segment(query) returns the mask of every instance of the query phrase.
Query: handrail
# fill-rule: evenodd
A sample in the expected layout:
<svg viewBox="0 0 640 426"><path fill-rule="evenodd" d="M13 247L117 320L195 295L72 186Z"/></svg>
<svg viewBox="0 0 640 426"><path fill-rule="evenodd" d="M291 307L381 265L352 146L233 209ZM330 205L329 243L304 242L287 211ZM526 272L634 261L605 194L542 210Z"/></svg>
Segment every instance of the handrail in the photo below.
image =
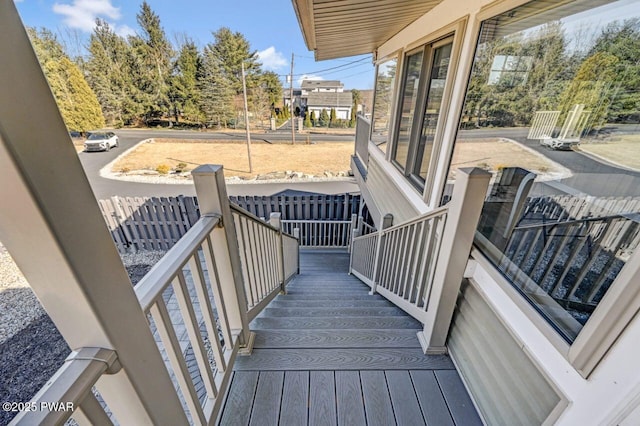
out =
<svg viewBox="0 0 640 426"><path fill-rule="evenodd" d="M106 420L110 425L111 422L91 391L93 387L104 373L113 374L120 369L115 351L109 349L88 347L73 351L44 387L25 405L26 409L21 410L19 414L11 421L10 425L63 424L72 416L76 410L80 409L89 422L95 424L106 423L99 420Z"/></svg>
<svg viewBox="0 0 640 426"><path fill-rule="evenodd" d="M220 223L220 216L208 216L200 218L189 230L152 268L138 283L135 288L135 291L143 311L147 313L150 307L171 282L175 275L176 271L183 267L187 262L200 247L202 243L216 226Z"/></svg>
<svg viewBox="0 0 640 426"><path fill-rule="evenodd" d="M436 262L442 238L448 207L444 206L407 221L379 231L354 238L352 251L351 272L367 284L420 321L424 321L431 287L433 283Z"/></svg>
<svg viewBox="0 0 640 426"><path fill-rule="evenodd" d="M279 229L271 225L267 222L250 212L240 207L230 203L230 207L232 211L242 215L248 218L249 219L259 223L275 231L279 231Z"/></svg>

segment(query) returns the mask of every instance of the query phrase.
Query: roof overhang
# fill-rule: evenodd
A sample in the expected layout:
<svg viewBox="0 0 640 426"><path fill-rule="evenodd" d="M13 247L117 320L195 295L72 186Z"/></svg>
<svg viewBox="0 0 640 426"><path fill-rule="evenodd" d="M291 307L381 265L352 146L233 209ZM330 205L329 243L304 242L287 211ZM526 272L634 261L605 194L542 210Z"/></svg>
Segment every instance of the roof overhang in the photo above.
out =
<svg viewBox="0 0 640 426"><path fill-rule="evenodd" d="M292 0L293 5L308 49L314 51L316 60L322 60L370 53L374 52L377 48L408 25L438 5L443 0L428 0L424 1L408 0Z"/></svg>

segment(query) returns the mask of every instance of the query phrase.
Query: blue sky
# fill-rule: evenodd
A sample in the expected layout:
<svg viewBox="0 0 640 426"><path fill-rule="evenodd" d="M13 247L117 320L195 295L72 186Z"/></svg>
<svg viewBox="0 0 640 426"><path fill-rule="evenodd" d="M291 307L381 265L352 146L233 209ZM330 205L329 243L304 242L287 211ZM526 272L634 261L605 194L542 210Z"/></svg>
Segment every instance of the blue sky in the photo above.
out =
<svg viewBox="0 0 640 426"><path fill-rule="evenodd" d="M290 73L291 54L295 54L294 67L295 86L303 77L331 80L341 80L346 88L369 89L373 88L374 70L368 55L329 61L315 62L312 52L307 50L290 0L242 0L238 1L196 0L147 0L153 11L159 15L166 34L172 42L182 35L187 35L202 47L213 40L211 33L221 27L226 26L245 35L254 50L258 51L265 69L274 71L283 76ZM121 35L134 34L137 29L136 15L140 8L141 1L111 0L15 0L16 5L25 25L35 27L45 27L58 34L61 39L67 40L71 50L81 50L85 44L97 17L104 19Z"/></svg>

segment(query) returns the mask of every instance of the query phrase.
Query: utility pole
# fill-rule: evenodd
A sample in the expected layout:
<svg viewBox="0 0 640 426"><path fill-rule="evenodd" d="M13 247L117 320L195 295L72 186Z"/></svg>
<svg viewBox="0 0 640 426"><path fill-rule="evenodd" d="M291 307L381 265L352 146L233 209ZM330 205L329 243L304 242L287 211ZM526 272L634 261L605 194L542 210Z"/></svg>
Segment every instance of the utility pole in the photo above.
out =
<svg viewBox="0 0 640 426"><path fill-rule="evenodd" d="M243 97L244 99L244 111L246 132L247 142L247 147L249 167L249 173L252 173L251 145L251 140L249 122L248 107L246 85L244 63L241 64L242 70Z"/></svg>
<svg viewBox="0 0 640 426"><path fill-rule="evenodd" d="M290 118L292 133L292 144L295 144L295 137L294 112L293 81L294 73L293 75L294 65L294 53L292 53L291 61L290 82L290 114L291 118Z"/></svg>

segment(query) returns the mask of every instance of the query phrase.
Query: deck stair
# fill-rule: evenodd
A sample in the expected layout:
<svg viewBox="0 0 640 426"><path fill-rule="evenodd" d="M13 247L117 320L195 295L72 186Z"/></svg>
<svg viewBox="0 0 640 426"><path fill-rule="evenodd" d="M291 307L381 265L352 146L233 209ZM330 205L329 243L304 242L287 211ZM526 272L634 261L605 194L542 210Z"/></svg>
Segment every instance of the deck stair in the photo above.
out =
<svg viewBox="0 0 640 426"><path fill-rule="evenodd" d="M319 424L370 425L465 425L482 424L450 358L444 355L426 356L422 353L416 334L422 325L379 295L369 295L369 288L354 277L347 274L349 258L345 252L308 251L301 253L301 274L287 286L287 294L277 296L251 324L251 329L257 333L252 355L237 358L231 385L220 419L222 425L314 425Z"/></svg>

